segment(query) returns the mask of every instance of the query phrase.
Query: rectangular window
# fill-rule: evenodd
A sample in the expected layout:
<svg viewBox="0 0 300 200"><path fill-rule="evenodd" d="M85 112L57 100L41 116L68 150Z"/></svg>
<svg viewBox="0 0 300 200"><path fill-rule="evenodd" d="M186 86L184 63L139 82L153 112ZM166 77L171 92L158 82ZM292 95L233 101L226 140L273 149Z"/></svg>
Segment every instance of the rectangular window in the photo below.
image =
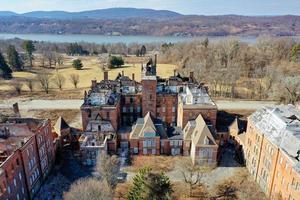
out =
<svg viewBox="0 0 300 200"><path fill-rule="evenodd" d="M152 155L155 155L156 153L156 149L152 149Z"/></svg>
<svg viewBox="0 0 300 200"><path fill-rule="evenodd" d="M176 110L175 106L172 107L172 112L174 113Z"/></svg>
<svg viewBox="0 0 300 200"><path fill-rule="evenodd" d="M138 152L138 148L136 147L132 150L134 150L134 154L137 154Z"/></svg>
<svg viewBox="0 0 300 200"><path fill-rule="evenodd" d="M162 108L162 112L166 112L166 107L164 105Z"/></svg>
<svg viewBox="0 0 300 200"><path fill-rule="evenodd" d="M126 113L126 107L123 107L122 111L123 109L123 113Z"/></svg>
<svg viewBox="0 0 300 200"><path fill-rule="evenodd" d="M147 149L145 147L143 150L143 154L146 155L147 155Z"/></svg>
<svg viewBox="0 0 300 200"><path fill-rule="evenodd" d="M172 122L175 123L176 121L176 120L175 116L172 116Z"/></svg>

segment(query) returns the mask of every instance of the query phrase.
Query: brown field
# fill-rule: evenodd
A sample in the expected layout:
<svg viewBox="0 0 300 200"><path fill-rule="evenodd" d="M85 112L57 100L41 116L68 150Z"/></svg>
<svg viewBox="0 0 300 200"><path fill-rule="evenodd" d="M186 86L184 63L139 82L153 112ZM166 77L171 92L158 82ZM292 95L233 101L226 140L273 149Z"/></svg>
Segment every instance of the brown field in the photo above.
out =
<svg viewBox="0 0 300 200"><path fill-rule="evenodd" d="M166 156L135 156L133 159L132 165L126 169L131 172L137 172L144 167L149 167L155 172L168 172L173 170L177 161L178 161L180 157Z"/></svg>
<svg viewBox="0 0 300 200"><path fill-rule="evenodd" d="M30 71L18 72L13 72L13 80L0 80L0 98L3 99L9 98L13 96L18 96L13 87L14 83L18 82L22 83L22 91L21 95L25 97L31 98L40 97L49 99L50 98L56 99L59 98L65 99L74 98L82 98L83 91L88 89L91 84L91 80L95 79L98 81L103 80L103 71L98 57L94 56L82 57L76 57L82 60L84 67L82 70L75 70L72 66L72 61L75 57L64 56L64 61L62 66L55 68L45 68L34 66ZM125 65L120 68L113 69L109 70L109 79L115 79L117 75L123 71L125 75L129 76L131 78L133 72L135 75L135 80L140 81L141 77L141 64L136 63L140 61L146 59L146 57L142 58L127 58L124 60L132 63L125 63ZM50 95L45 94L39 86L39 82L34 83L34 92L30 93L28 88L25 83L26 79L31 79L36 77L36 74L41 72L48 73L52 78L50 85ZM167 77L173 74L176 66L171 64L158 64L158 68L157 71L159 76L163 77ZM65 77L65 83L63 86L63 91L59 91L53 80L57 72ZM78 89L75 89L70 79L71 74L79 74L79 80ZM39 66L38 59L35 64Z"/></svg>

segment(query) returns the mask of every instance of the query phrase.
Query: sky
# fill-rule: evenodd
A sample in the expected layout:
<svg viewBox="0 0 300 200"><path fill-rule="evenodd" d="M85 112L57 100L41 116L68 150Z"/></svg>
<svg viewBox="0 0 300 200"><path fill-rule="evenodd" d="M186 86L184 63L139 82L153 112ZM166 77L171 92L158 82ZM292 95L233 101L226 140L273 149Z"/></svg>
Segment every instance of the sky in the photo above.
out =
<svg viewBox="0 0 300 200"><path fill-rule="evenodd" d="M184 14L213 15L229 14L250 15L285 15L287 14L300 15L300 0L0 0L0 11L13 11L19 13L40 10L53 10L76 11L91 10L115 7L123 7L146 8L161 10L169 10L178 12Z"/></svg>

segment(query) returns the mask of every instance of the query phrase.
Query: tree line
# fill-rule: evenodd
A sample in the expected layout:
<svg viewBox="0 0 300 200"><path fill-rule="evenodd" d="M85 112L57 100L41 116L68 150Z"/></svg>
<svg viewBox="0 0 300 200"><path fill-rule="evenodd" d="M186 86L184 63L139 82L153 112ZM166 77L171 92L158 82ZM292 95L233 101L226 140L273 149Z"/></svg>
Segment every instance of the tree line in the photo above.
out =
<svg viewBox="0 0 300 200"><path fill-rule="evenodd" d="M211 42L207 39L201 41L197 41L174 44L164 44L161 49L160 61L166 63L173 63L179 66L178 72L187 75L189 71L194 71L196 78L200 81L206 83L209 87L211 95L218 98L240 98L255 99L259 100L263 99L280 100L287 103L294 103L300 100L300 44L292 39L286 38L259 37L255 44L248 44L232 38L216 42Z"/></svg>

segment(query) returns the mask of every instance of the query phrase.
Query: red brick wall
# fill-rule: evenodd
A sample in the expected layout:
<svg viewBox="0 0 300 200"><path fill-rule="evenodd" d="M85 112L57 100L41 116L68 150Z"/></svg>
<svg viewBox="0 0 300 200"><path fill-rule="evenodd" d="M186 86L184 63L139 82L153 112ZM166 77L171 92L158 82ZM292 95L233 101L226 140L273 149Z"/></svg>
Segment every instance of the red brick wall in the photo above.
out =
<svg viewBox="0 0 300 200"><path fill-rule="evenodd" d="M122 114L121 121L122 125L132 125L137 119L138 118L142 117L142 95L140 94L123 94L121 98L121 109L120 109ZM133 112L131 112L131 108L133 108ZM139 113L137 109L137 108L139 107Z"/></svg>
<svg viewBox="0 0 300 200"><path fill-rule="evenodd" d="M151 113L152 117L156 118L156 89L157 81L155 80L142 80L142 114L143 118L149 111Z"/></svg>
<svg viewBox="0 0 300 200"><path fill-rule="evenodd" d="M217 163L217 157L218 151L218 147L214 147L214 146L211 147L205 146L201 147L196 147L195 158L195 164L204 165L210 164L211 165L216 165ZM200 151L203 149L207 149L211 151L212 151L212 155L206 158L204 158L200 156ZM207 159L211 159L211 163L206 163ZM201 163L202 160L205 163Z"/></svg>
<svg viewBox="0 0 300 200"><path fill-rule="evenodd" d="M28 199L28 193L25 181L26 180L25 175L23 169L21 155L19 151L15 151L9 158L7 158L5 162L1 165L1 170L2 168L4 174L0 175L0 188L1 186L0 195L0 199L19 199Z"/></svg>
<svg viewBox="0 0 300 200"><path fill-rule="evenodd" d="M81 109L82 117L82 121L83 131L85 131L89 120L94 120L99 113L103 119L110 120L111 123L115 130L118 130L121 119L120 118L120 105L119 101L115 107L109 107L107 106L99 108L90 106L92 107L83 108Z"/></svg>
<svg viewBox="0 0 300 200"><path fill-rule="evenodd" d="M40 168L38 157L38 154L36 138L33 136L27 141L25 145L20 148L22 159L26 177L27 185L30 192L30 196L32 197L40 186L42 178L42 174ZM37 178L33 179L34 176L37 176Z"/></svg>
<svg viewBox="0 0 300 200"><path fill-rule="evenodd" d="M176 125L177 119L177 107L178 99L177 95L165 94L158 94L157 97L157 117L158 117L165 120L162 120L169 125L173 123L175 123ZM174 106L174 111L173 109ZM164 111L166 112L163 112Z"/></svg>
<svg viewBox="0 0 300 200"><path fill-rule="evenodd" d="M189 120L195 120L198 116L200 113L204 119L210 121L215 128L216 126L217 112L217 108L213 109L197 108L185 108L183 106L182 128L184 128Z"/></svg>
<svg viewBox="0 0 300 200"><path fill-rule="evenodd" d="M36 139L38 152L40 165L43 176L45 178L49 172L52 165L53 165L55 158L55 153L53 145L53 141L54 141L51 131L51 123L49 119L46 124L38 130L36 136L35 134Z"/></svg>
<svg viewBox="0 0 300 200"><path fill-rule="evenodd" d="M162 143L164 143L162 147L161 145L162 151L161 153L166 155L170 155L171 153L170 141L168 140L163 140L164 142Z"/></svg>

